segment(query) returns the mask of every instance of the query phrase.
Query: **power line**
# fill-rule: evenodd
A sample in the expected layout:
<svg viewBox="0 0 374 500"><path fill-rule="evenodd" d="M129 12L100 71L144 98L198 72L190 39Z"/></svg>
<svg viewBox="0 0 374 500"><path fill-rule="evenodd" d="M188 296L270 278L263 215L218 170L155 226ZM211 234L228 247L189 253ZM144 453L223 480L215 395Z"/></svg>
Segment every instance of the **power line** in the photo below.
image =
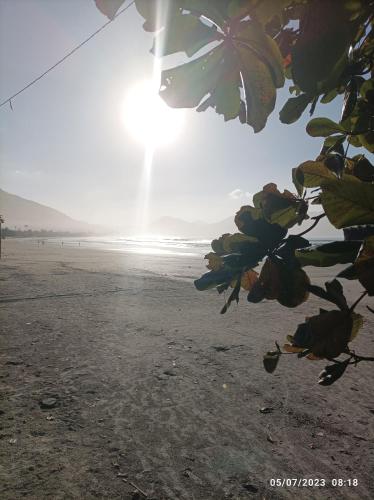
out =
<svg viewBox="0 0 374 500"><path fill-rule="evenodd" d="M131 7L135 2L135 0L132 0L128 5L116 13L113 18L109 20L82 42L74 48L63 57L45 71L40 75L33 80L24 87L8 98L0 103L0 107L4 106L5 104L9 103L12 110L13 110L12 104L12 100L20 94L40 80L45 76L68 58L99 33L109 25L116 18Z"/></svg>

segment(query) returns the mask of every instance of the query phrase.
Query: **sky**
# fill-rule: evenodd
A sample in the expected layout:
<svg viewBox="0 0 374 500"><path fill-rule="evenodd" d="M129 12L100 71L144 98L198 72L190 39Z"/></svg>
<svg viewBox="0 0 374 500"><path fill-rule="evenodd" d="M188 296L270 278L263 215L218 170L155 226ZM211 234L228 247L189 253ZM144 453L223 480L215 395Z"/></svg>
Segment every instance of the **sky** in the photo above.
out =
<svg viewBox="0 0 374 500"><path fill-rule="evenodd" d="M149 51L152 45L152 35L143 31L141 18L133 6L51 73L13 100L13 112L8 105L0 108L0 187L7 191L55 208L76 219L116 227L126 226L136 220L142 184L145 148L130 135L122 123L121 114L124 99L131 88L139 82L152 76L154 57ZM232 215L268 182L275 182L281 190L291 187L291 169L306 160L316 158L322 141L306 135L305 126L309 118L308 112L294 125L282 125L278 118L279 109L289 96L290 81L278 94L277 105L264 130L257 134L248 126L235 121L226 122L212 110L202 113L186 110L183 130L175 142L156 150L153 160L149 205L150 218L172 216L190 221L199 220L216 222ZM107 21L95 6L94 0L0 0L0 101L4 100L44 71ZM339 116L338 102L328 106L318 106L314 116L328 116L333 119ZM170 66L166 58L164 68Z"/></svg>

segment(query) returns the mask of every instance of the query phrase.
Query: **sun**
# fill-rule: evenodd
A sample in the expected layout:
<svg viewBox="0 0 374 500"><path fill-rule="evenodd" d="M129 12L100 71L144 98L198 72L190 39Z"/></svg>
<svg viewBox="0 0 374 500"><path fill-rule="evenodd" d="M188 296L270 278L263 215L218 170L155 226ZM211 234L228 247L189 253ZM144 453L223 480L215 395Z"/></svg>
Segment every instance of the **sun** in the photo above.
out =
<svg viewBox="0 0 374 500"><path fill-rule="evenodd" d="M126 94L121 111L121 119L128 133L136 140L145 146L160 147L173 143L181 133L184 122L184 111L170 108L159 96L157 88L152 81L145 81L135 84Z"/></svg>

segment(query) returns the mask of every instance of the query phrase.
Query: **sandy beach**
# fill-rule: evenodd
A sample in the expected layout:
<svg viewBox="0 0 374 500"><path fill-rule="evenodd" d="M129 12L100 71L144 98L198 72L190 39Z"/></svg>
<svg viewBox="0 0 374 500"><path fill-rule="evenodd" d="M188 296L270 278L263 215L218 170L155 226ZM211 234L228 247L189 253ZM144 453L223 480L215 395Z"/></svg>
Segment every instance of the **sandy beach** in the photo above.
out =
<svg viewBox="0 0 374 500"><path fill-rule="evenodd" d="M1 400L0 411L0 499L154 499L213 500L250 498L269 499L369 499L374 497L374 390L371 363L360 363L330 388L318 386L316 377L326 363L301 360L289 355L271 376L262 369L262 354L294 331L307 314L315 314L318 308L329 305L313 297L296 310L288 310L274 302L248 304L243 293L241 302L225 315L218 314L223 300L215 291L197 293L191 281L205 271L202 257L142 255L48 244L39 248L34 241L5 240L4 257L0 263ZM368 319L354 344L359 354L374 355L373 315L365 314ZM315 478L326 479L327 487L271 487L270 479ZM313 283L320 284L333 276L337 269L314 270ZM331 479L358 479L358 486L332 487ZM350 281L347 286L353 300L361 293L359 287ZM370 301L362 301L357 311L363 310Z"/></svg>

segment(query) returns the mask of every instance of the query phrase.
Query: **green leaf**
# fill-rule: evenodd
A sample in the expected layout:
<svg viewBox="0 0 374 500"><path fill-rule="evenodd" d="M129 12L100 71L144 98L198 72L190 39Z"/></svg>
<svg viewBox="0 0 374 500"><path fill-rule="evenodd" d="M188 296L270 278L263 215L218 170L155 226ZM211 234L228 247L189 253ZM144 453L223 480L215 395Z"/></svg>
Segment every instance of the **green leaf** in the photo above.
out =
<svg viewBox="0 0 374 500"><path fill-rule="evenodd" d="M346 139L346 135L336 135L334 136L330 136L325 139L323 147L320 154L324 155L325 154L331 151L335 151L343 156L344 156L344 150L343 146L342 146Z"/></svg>
<svg viewBox="0 0 374 500"><path fill-rule="evenodd" d="M232 236L228 233L226 233L224 234L218 238L213 240L211 244L211 246L214 252L219 256L223 255L227 252L226 251L224 248L224 242L227 237Z"/></svg>
<svg viewBox="0 0 374 500"><path fill-rule="evenodd" d="M306 239L300 236L296 235L289 235L281 247L276 250L276 255L280 257L285 261L290 262L295 259L295 250L303 248L310 247L310 242Z"/></svg>
<svg viewBox="0 0 374 500"><path fill-rule="evenodd" d="M345 350L350 339L353 325L352 317L345 311L332 310L312 317L299 326L293 338L292 342L294 346L309 349L316 356L322 358L334 358L338 356Z"/></svg>
<svg viewBox="0 0 374 500"><path fill-rule="evenodd" d="M239 271L241 272L245 269L255 267L262 258L264 256L265 250L257 245L256 244L252 250L245 253L234 253L226 255L222 257L225 269L235 273Z"/></svg>
<svg viewBox="0 0 374 500"><path fill-rule="evenodd" d="M165 26L167 20L172 18L175 14L180 12L180 4L179 0L175 0L172 2L163 2L159 0L135 0L135 5L139 13L145 20L143 25L143 29L150 32L158 30Z"/></svg>
<svg viewBox="0 0 374 500"><path fill-rule="evenodd" d="M259 277L257 286L254 286L248 297L248 301L255 302L265 298L269 300L276 300L283 306L291 308L296 307L308 299L308 287L310 282L308 277L304 271L298 267L286 265L281 259L273 257L273 258L268 257L263 266Z"/></svg>
<svg viewBox="0 0 374 500"><path fill-rule="evenodd" d="M282 286L279 295L277 299L280 304L286 307L292 308L297 307L308 299L309 295L308 288L310 281L308 276L302 269L296 268L291 268L284 266L280 273Z"/></svg>
<svg viewBox="0 0 374 500"><path fill-rule="evenodd" d="M348 310L348 307L346 299L343 292L343 288L340 282L336 279L335 279L330 282L326 282L325 285L327 293L330 298L330 301L334 302L341 310Z"/></svg>
<svg viewBox="0 0 374 500"><path fill-rule="evenodd" d="M303 200L299 199L293 194L287 190L282 193L278 190L277 185L273 183L269 183L262 188L264 189L253 196L253 202L256 208L258 208L262 210L263 217L272 224L277 224L288 229L305 219L308 207L307 203Z"/></svg>
<svg viewBox="0 0 374 500"><path fill-rule="evenodd" d="M298 166L295 173L295 177L299 183L301 185L308 188L316 187L320 187L325 180L330 180L336 179L336 176L327 168L323 162L319 161L307 161Z"/></svg>
<svg viewBox="0 0 374 500"><path fill-rule="evenodd" d="M235 37L237 41L236 47L246 47L260 59L266 63L271 74L274 84L274 86L278 88L283 87L285 80L283 66L283 59L277 44L271 37L266 34L262 26L258 23L254 21L244 21L239 24Z"/></svg>
<svg viewBox="0 0 374 500"><path fill-rule="evenodd" d="M204 259L208 260L207 268L214 271L217 271L223 268L223 261L221 256L213 252L211 252L206 255L205 255Z"/></svg>
<svg viewBox="0 0 374 500"><path fill-rule="evenodd" d="M278 47L274 40L266 34L260 24L253 21L244 21L239 25L236 37L235 48L237 52L241 67L240 71L243 82L246 102L246 123L252 126L255 132L259 132L265 126L267 118L274 108L276 97L276 93L275 89L284 86L284 74L282 58Z"/></svg>
<svg viewBox="0 0 374 500"><path fill-rule="evenodd" d="M323 299L331 302L337 305L340 309L344 310L348 309L347 303L345 297L343 293L343 288L338 280L334 279L333 281L325 283L326 290L319 286L315 285L309 285L308 290L315 295Z"/></svg>
<svg viewBox="0 0 374 500"><path fill-rule="evenodd" d="M221 270L217 271L211 271L205 274L200 278L194 281L194 284L197 290L202 291L213 288L223 284L230 283L233 278L233 273L227 270Z"/></svg>
<svg viewBox="0 0 374 500"><path fill-rule="evenodd" d="M222 27L229 16L228 11L229 6L227 0L182 0L181 3L184 9L189 10L194 15L201 16L202 14L205 18ZM172 0L173 3L176 0Z"/></svg>
<svg viewBox="0 0 374 500"><path fill-rule="evenodd" d="M282 240L287 233L287 229L284 228L277 224L271 224L263 218L262 209L249 206L243 206L237 213L235 217L235 224L241 232L247 235L258 239L259 242L266 248L272 248L281 240Z"/></svg>
<svg viewBox="0 0 374 500"><path fill-rule="evenodd" d="M361 145L365 148L371 153L374 153L374 131L373 133L372 131L365 134L360 135L358 136L360 141Z"/></svg>
<svg viewBox="0 0 374 500"><path fill-rule="evenodd" d="M346 175L342 180L325 180L322 185L321 202L327 216L331 223L338 229L355 225L374 224L374 184L365 182L361 182L354 177Z"/></svg>
<svg viewBox="0 0 374 500"><path fill-rule="evenodd" d="M313 285L312 284L308 286L308 290L313 294L325 300L333 302L324 288L320 287L321 286Z"/></svg>
<svg viewBox="0 0 374 500"><path fill-rule="evenodd" d="M360 140L360 136L348 136L348 140L349 144L355 147L360 147L362 146Z"/></svg>
<svg viewBox="0 0 374 500"><path fill-rule="evenodd" d="M296 97L291 98L287 101L281 110L279 114L280 120L282 123L289 124L296 122L300 117L308 105L311 101L311 98L306 94L302 94Z"/></svg>
<svg viewBox="0 0 374 500"><path fill-rule="evenodd" d="M292 0L263 0L260 2L254 2L253 11L256 18L264 26L276 17L280 20L282 20L282 12L285 7L292 3ZM245 7L248 12L248 0L241 0Z"/></svg>
<svg viewBox="0 0 374 500"><path fill-rule="evenodd" d="M350 265L338 274L337 277L344 278L349 280L353 280L358 279L358 277L356 269L354 265Z"/></svg>
<svg viewBox="0 0 374 500"><path fill-rule="evenodd" d="M292 171L292 180L295 187L300 197L301 195L302 197L304 190L304 188L297 178L297 168L293 168Z"/></svg>
<svg viewBox="0 0 374 500"><path fill-rule="evenodd" d="M232 65L229 61L226 49L221 44L208 53L185 64L162 72L161 81L161 89L160 94L167 104L176 108L189 108L196 107L207 94L212 94L219 84L220 80L225 78L225 75L230 75Z"/></svg>
<svg viewBox="0 0 374 500"><path fill-rule="evenodd" d="M357 30L357 24L349 21L349 14L343 5L338 8L334 1L325 0L318 2L307 2L300 18L300 33L292 50L292 73L294 82L305 92L315 95L324 87L323 82L329 80L328 91L336 86L336 81L341 76L342 70L348 61L348 51ZM331 82L331 75L336 73L335 81Z"/></svg>
<svg viewBox="0 0 374 500"><path fill-rule="evenodd" d="M245 235L241 233L237 233L226 236L223 241L223 246L224 252L228 254L237 252L242 253L250 252L254 246L258 248L258 241L256 238Z"/></svg>
<svg viewBox="0 0 374 500"><path fill-rule="evenodd" d="M352 241L342 241L340 242L334 242L310 248L297 250L294 254L302 266L306 266L310 265L318 267L324 267L333 266L337 264L343 264L353 262L356 258L362 242Z"/></svg>
<svg viewBox="0 0 374 500"><path fill-rule="evenodd" d="M333 89L327 93L322 97L320 102L324 104L326 104L332 101L338 94L338 93L337 89Z"/></svg>
<svg viewBox="0 0 374 500"><path fill-rule="evenodd" d="M374 83L373 79L368 79L361 85L360 92L361 96L368 100L370 99L369 97L369 93L371 93L372 94L374 90Z"/></svg>
<svg viewBox="0 0 374 500"><path fill-rule="evenodd" d="M196 110L198 112L206 111L209 107L213 107L219 115L221 113L226 121L236 118L240 111L241 101L239 88L228 80L219 85L216 89L212 91L211 96L201 103Z"/></svg>
<svg viewBox="0 0 374 500"><path fill-rule="evenodd" d="M169 22L155 39L155 52L158 46L163 55L174 53L183 50L190 56L214 40L222 39L222 42L204 55L189 62L162 72L160 96L172 107L183 107L190 108L197 107L197 111L204 111L209 107L214 108L216 112L223 115L225 120L239 118L241 122L251 125L255 132L259 132L265 125L268 117L274 108L276 97L276 88L284 85L284 75L282 59L278 46L265 32L261 24L253 20L237 22L228 42L227 35L223 34L199 19L199 15L212 19L206 11L220 13L219 17L224 14L224 2L196 2L183 0L178 5L183 6L171 17ZM241 88L245 100L241 100ZM221 20L226 19L226 13Z"/></svg>
<svg viewBox="0 0 374 500"><path fill-rule="evenodd" d="M319 374L319 378L318 383L323 386L330 386L340 378L344 373L349 364L350 358L347 358L345 361L326 366L323 371Z"/></svg>
<svg viewBox="0 0 374 500"><path fill-rule="evenodd" d="M276 99L276 92L273 80L271 74L267 65L263 62L249 49L243 46L237 50L241 65L241 73L243 80L246 104L246 123L252 126L255 132L259 132L264 128L267 118L274 108Z"/></svg>
<svg viewBox="0 0 374 500"><path fill-rule="evenodd" d="M354 265L361 285L365 288L369 296L374 296L374 236L369 236L371 237L366 238L363 244L363 247Z"/></svg>
<svg viewBox="0 0 374 500"><path fill-rule="evenodd" d="M352 174L358 178L362 181L367 182L374 182L374 167L367 158L363 155L359 155L359 157L354 161L353 165Z"/></svg>
<svg viewBox="0 0 374 500"><path fill-rule="evenodd" d="M230 234L226 233L217 239L213 239L211 246L215 253L211 253L206 256L212 269L222 267L222 265L228 266L231 268L239 268L246 265L252 267L262 258L266 251L263 245L254 237L240 233ZM249 260L245 260L247 256Z"/></svg>
<svg viewBox="0 0 374 500"><path fill-rule="evenodd" d="M175 14L171 22L166 24L163 30L158 33L155 37L153 46L151 52L158 57L180 52L184 52L189 56L193 55L207 44L217 39L217 32L216 28L204 24L200 19L188 14Z"/></svg>
<svg viewBox="0 0 374 500"><path fill-rule="evenodd" d="M325 166L331 171L335 173L338 178L341 178L345 167L345 160L343 156L339 154L333 154L329 153L326 157L324 161Z"/></svg>
<svg viewBox="0 0 374 500"><path fill-rule="evenodd" d="M238 277L237 281L234 288L227 301L223 307L220 312L221 314L225 314L233 301L235 300L238 304L239 300L239 296L241 283L241 277Z"/></svg>
<svg viewBox="0 0 374 500"><path fill-rule="evenodd" d="M273 224L277 224L284 228L288 229L292 228L295 224L301 224L304 220L309 218L308 214L307 216L308 205L305 201L300 200L294 205L290 205L289 207L275 211L266 219Z"/></svg>
<svg viewBox="0 0 374 500"><path fill-rule="evenodd" d="M262 301L265 297L265 291L260 281L257 281L249 292L247 298L248 302L254 303L258 303Z"/></svg>
<svg viewBox="0 0 374 500"><path fill-rule="evenodd" d="M307 133L313 137L327 137L333 134L338 133L346 132L342 126L335 122L327 118L315 118L310 120L306 128Z"/></svg>
<svg viewBox="0 0 374 500"><path fill-rule="evenodd" d="M180 66L162 72L160 96L171 106L178 108L182 107L189 108L198 106L204 97L208 96L206 100L198 107L197 111L202 111L211 106L219 113L224 115L225 120L233 119L239 115L240 107L240 94L239 90L240 80L237 57L221 44L207 54Z"/></svg>

